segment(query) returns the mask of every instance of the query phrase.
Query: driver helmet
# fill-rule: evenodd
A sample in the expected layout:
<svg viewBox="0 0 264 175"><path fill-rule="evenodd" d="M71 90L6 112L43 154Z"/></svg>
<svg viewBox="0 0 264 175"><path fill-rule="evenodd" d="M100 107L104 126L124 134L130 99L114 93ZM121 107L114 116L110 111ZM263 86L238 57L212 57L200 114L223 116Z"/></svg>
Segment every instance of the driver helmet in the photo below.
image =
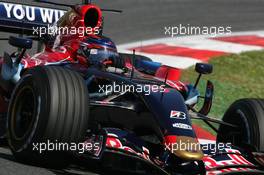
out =
<svg viewBox="0 0 264 175"><path fill-rule="evenodd" d="M82 53L83 53L85 57L89 59L90 64L95 65L101 65L105 63L103 62L110 61L114 61L118 59L119 59L119 54L118 54L116 46L112 40L104 36L89 36L82 41L81 46Z"/></svg>

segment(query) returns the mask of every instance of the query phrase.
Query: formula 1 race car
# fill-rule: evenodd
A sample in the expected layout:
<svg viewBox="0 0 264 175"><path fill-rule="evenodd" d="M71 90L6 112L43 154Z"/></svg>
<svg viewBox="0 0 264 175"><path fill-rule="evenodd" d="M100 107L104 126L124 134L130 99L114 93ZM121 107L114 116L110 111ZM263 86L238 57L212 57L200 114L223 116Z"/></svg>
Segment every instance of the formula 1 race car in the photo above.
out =
<svg viewBox="0 0 264 175"><path fill-rule="evenodd" d="M131 53L119 53L113 41L103 35L103 22L102 11L119 12L118 10L102 9L88 2L82 5L71 6L69 11L58 10L3 2L0 6L0 25L2 31L27 34L26 38L10 36L9 44L20 49L11 54L5 53L0 60L0 139L6 139L16 160L26 163L43 166L55 166L60 167L68 164L69 156L77 157L84 162L88 161L100 162L103 167L120 171L148 174L226 174L231 173L264 174L264 138L261 134L264 133L264 100L256 99L245 99L239 100L232 104L225 114L223 120L214 119L207 116L211 109L214 89L213 82L207 81L205 97L201 97L197 87L202 74L209 74L214 70L211 64L197 63L195 69L199 74L198 78L194 85L181 83L178 79L178 69L154 62L149 58ZM203 120L217 132L217 139L215 143L204 143L198 139L192 125L191 119ZM31 56L25 52L32 47L32 38L46 45L43 51ZM200 98L204 99L203 105L199 111L195 106ZM45 28L49 23L53 23L51 27L55 33L50 34ZM85 147L83 152L78 151L80 144ZM220 125L219 130L213 126L212 122ZM42 36L36 36L43 30L47 32ZM34 13L34 19L29 15L28 11ZM47 13L52 15L47 19ZM63 15L56 21L59 15Z"/></svg>

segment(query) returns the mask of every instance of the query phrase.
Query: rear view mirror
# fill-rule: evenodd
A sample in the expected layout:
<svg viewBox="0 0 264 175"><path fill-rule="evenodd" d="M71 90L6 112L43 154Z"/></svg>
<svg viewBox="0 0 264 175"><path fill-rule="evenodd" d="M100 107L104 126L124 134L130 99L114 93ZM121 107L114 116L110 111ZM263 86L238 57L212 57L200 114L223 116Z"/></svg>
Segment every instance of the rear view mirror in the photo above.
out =
<svg viewBox="0 0 264 175"><path fill-rule="evenodd" d="M196 63L195 69L197 73L198 71L199 75L195 83L194 88L196 88L199 82L202 75L203 74L211 74L213 71L213 66L211 64L203 63Z"/></svg>
<svg viewBox="0 0 264 175"><path fill-rule="evenodd" d="M26 49L31 49L32 47L32 43L33 43L31 39L30 39L19 37L10 36L9 39L9 44L15 47Z"/></svg>
<svg viewBox="0 0 264 175"><path fill-rule="evenodd" d="M213 71L213 66L211 64L201 63L197 63L195 67L196 72L198 72L200 74L211 74Z"/></svg>

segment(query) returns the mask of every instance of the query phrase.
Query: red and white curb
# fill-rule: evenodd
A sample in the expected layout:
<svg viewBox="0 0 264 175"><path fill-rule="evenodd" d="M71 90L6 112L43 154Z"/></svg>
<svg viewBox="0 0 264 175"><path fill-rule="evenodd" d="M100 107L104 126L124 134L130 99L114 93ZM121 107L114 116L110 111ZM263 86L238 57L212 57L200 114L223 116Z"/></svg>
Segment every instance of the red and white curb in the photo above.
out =
<svg viewBox="0 0 264 175"><path fill-rule="evenodd" d="M132 53L135 48L136 53L142 55L146 56L157 62L161 62L162 64L180 69L185 69L196 64L198 62L207 62L211 59L215 57L230 54L237 54L242 52L258 50L264 50L264 31L249 31L247 32L236 32L229 35L213 37L207 36L186 36L170 38L164 38L142 41L131 43L119 45L118 48L119 52L128 53ZM215 143L215 136L198 126L193 126L198 138L201 143Z"/></svg>
<svg viewBox="0 0 264 175"><path fill-rule="evenodd" d="M163 64L181 69L185 69L189 67L194 65L198 62L206 62L215 57L228 54L245 52L247 51L260 50L264 49L264 31L253 31L249 32L237 32L230 35L220 36L215 37L205 36L186 36L170 38L164 38L142 41L131 43L119 45L118 48L119 52L130 53L135 49L136 53L150 57L153 61L160 62Z"/></svg>

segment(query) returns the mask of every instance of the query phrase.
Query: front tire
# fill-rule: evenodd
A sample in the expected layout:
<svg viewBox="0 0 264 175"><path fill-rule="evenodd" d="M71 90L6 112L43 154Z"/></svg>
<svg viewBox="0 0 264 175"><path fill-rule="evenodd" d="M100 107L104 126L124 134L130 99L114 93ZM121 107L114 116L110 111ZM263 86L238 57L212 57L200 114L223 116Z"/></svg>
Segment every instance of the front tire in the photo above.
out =
<svg viewBox="0 0 264 175"><path fill-rule="evenodd" d="M5 146L7 145L6 136L6 118L4 114L0 114L0 146Z"/></svg>
<svg viewBox="0 0 264 175"><path fill-rule="evenodd" d="M224 125L220 125L218 134L217 139L218 142L229 142L239 147L252 148L258 151L264 151L264 136L263 138L264 130L264 99L242 99L233 103L226 112L223 118L223 121L233 124L238 126L238 128L234 128Z"/></svg>
<svg viewBox="0 0 264 175"><path fill-rule="evenodd" d="M65 150L53 151L45 151L41 153L34 147L38 144L57 143L65 143L69 144L74 143L79 143L84 141L85 134L88 127L89 111L89 101L87 88L82 77L77 73L70 70L59 67L36 67L24 74L13 91L8 112L8 139L9 145L13 154L18 161L36 165L47 166L67 165Z"/></svg>

